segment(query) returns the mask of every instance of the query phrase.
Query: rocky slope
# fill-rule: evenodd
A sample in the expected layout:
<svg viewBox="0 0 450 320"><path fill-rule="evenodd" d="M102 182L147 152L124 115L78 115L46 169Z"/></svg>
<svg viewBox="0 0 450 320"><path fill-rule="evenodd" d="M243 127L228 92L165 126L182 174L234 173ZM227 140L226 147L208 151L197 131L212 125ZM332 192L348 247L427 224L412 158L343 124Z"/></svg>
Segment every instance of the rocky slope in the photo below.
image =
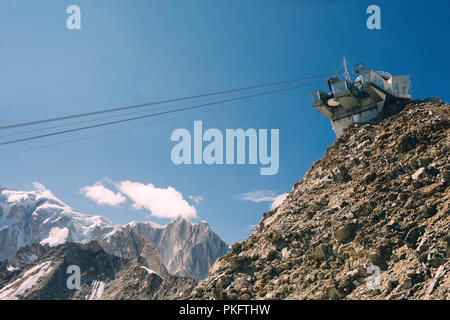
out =
<svg viewBox="0 0 450 320"><path fill-rule="evenodd" d="M152 270L145 257L139 256L133 259L125 259L106 253L98 243L94 241L87 244L68 243L54 247L35 245L25 247L18 255L35 254L39 252L40 256L31 263L24 266L11 266L4 263L0 265L0 299L50 299L65 300L69 299L82 300L153 299L179 299L185 294L189 294L196 282L192 279L173 276L168 274L162 275ZM81 280L79 289L72 289L67 286L68 279L71 274L67 274L68 267L74 265L80 268Z"/></svg>
<svg viewBox="0 0 450 320"><path fill-rule="evenodd" d="M260 223L248 239L232 246L232 251L217 261L210 271L208 278L200 282L190 297L197 299L450 299L450 219L449 215L450 147L450 105L437 101L427 102L415 100L408 104L401 112L376 123L351 126L327 149L322 159L314 163L302 180L294 185L287 199L275 210L265 213Z"/></svg>
<svg viewBox="0 0 450 320"><path fill-rule="evenodd" d="M196 224L181 218L176 219L167 225L162 226L149 222L134 222L123 226L119 226L100 216L92 216L79 213L61 201L41 185L37 185L37 191L16 191L0 187L0 261L13 259L19 249L29 244L38 243L45 245L54 246L68 242L85 243L96 239L107 252L124 258L131 259L141 255L145 256L149 264L161 274L171 273L182 276L187 276L199 280L205 278L209 269L217 258L224 255L228 250L228 246L211 229L207 223L203 222ZM34 260L32 255L26 259Z"/></svg>

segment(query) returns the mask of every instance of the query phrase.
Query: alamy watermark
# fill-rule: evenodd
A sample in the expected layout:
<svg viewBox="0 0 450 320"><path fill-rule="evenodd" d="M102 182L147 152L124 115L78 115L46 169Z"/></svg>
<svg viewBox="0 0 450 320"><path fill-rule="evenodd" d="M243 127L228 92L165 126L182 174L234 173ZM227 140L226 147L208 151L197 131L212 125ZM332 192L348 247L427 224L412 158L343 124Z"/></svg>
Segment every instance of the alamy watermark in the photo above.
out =
<svg viewBox="0 0 450 320"><path fill-rule="evenodd" d="M66 273L71 275L67 278L66 285L69 290L73 290L75 289L77 290L81 288L81 270L79 266L77 265L71 265L67 268Z"/></svg>
<svg viewBox="0 0 450 320"><path fill-rule="evenodd" d="M240 129L226 129L224 134L219 129L211 128L203 132L203 125L202 121L194 121L194 130L192 136L189 130L182 128L177 129L172 132L171 137L171 142L179 142L172 148L171 155L171 160L175 165L179 165L183 164L187 165L194 164L221 165L225 164L229 165L240 164L261 165L260 172L261 175L274 175L278 173L279 167L279 129L270 129L270 156L268 151L269 147L269 133L268 129L261 129L257 130L252 128L246 130ZM204 141L209 144L203 146Z"/></svg>
<svg viewBox="0 0 450 320"><path fill-rule="evenodd" d="M370 265L367 269L366 271L369 276L367 279L366 283L368 288L372 290L376 290L380 289L381 283L381 274L380 267L376 265Z"/></svg>
<svg viewBox="0 0 450 320"><path fill-rule="evenodd" d="M80 30L81 28L81 10L79 6L77 5L71 5L66 9L66 13L71 15L67 18L66 23L66 25L69 30Z"/></svg>
<svg viewBox="0 0 450 320"><path fill-rule="evenodd" d="M367 8L366 13L371 15L367 18L366 25L369 30L371 30L375 29L380 30L381 28L381 10L379 6L375 5L371 5Z"/></svg>
<svg viewBox="0 0 450 320"><path fill-rule="evenodd" d="M66 25L69 30L81 30L81 8L77 5L71 5L66 8L66 13L70 15L66 21ZM375 30L373 29L381 30L381 8L377 5L369 5L366 10L366 14L370 14L366 21L366 25L369 30Z"/></svg>

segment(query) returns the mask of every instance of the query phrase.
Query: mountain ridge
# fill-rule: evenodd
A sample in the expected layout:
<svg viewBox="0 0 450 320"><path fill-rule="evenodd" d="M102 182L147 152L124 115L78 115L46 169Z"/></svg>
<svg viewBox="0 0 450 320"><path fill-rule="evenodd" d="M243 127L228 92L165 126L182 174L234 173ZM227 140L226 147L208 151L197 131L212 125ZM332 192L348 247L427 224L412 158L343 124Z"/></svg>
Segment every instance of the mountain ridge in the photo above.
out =
<svg viewBox="0 0 450 320"><path fill-rule="evenodd" d="M106 253L95 240L85 244L75 243L67 243L51 247L47 246L42 248L42 255L32 262L23 266L12 268L4 268L4 264L0 264L0 299L26 300L109 300L136 299L140 300L149 299L153 300L168 299L172 300L179 299L185 294L189 294L196 282L190 278L184 277L180 278L167 273L162 275L153 270L142 255L132 259L127 259ZM67 285L69 276L68 271L70 266L77 266L80 271L80 288L72 288ZM33 244L27 249L36 250L41 244Z"/></svg>

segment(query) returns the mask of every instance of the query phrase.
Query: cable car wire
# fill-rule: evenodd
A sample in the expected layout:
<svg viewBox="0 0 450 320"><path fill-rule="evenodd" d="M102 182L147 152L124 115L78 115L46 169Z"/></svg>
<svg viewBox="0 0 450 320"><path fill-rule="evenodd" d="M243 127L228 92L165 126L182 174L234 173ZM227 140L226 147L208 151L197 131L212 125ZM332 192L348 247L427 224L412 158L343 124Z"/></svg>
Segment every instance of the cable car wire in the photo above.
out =
<svg viewBox="0 0 450 320"><path fill-rule="evenodd" d="M329 74L324 74L320 75L300 78L292 80L283 81L259 85L242 88L220 91L209 93L179 98L169 99L147 103L101 110L84 113L74 114L66 116L57 117L33 121L0 126L0 130L3 130L15 128L46 123L66 120L108 113L140 108L156 105L189 100L199 98L212 96L245 91L255 89L287 84L303 81L323 78L329 76Z"/></svg>
<svg viewBox="0 0 450 320"><path fill-rule="evenodd" d="M134 129L144 127L155 124L172 120L174 120L200 113L209 112L213 109L209 110L199 110L188 112L184 114L178 116L174 116L169 118L161 119L154 121L147 122L141 125L129 126L124 128L116 129L89 135L77 138L60 141L54 143L42 145L35 147L20 150L11 154L14 155L43 149L61 145L80 141L102 136L106 135L120 132Z"/></svg>
<svg viewBox="0 0 450 320"><path fill-rule="evenodd" d="M86 120L84 120L57 125L44 127L28 130L10 133L4 135L0 135L0 138L4 138L8 137L21 135L29 133L37 132L66 127L99 121L113 118L117 118L129 115L142 114L148 112L148 110L143 110L137 111L113 115L102 117ZM183 106L183 105L201 102L202 101L211 101L210 97L205 99L197 100L196 101L186 102L168 106L169 107ZM167 106L162 106L157 108L151 109L154 111L163 109L168 107Z"/></svg>
<svg viewBox="0 0 450 320"><path fill-rule="evenodd" d="M174 113L201 108L212 106L219 104L241 100L271 94L282 92L299 88L316 85L322 82L315 82L313 83L303 84L285 88L262 92L244 96L233 98L187 107L172 110L168 110L150 114L107 122L81 127L60 131L45 134L23 138L2 142L0 142L0 146L12 144L38 139L59 135L81 131L96 128L132 121L153 117Z"/></svg>

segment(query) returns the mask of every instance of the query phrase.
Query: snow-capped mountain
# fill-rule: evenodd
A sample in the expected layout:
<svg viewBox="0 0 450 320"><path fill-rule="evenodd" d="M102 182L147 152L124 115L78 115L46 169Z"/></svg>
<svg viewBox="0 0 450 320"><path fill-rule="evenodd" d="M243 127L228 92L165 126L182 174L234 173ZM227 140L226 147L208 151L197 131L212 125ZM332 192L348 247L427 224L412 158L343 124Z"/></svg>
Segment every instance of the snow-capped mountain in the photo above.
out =
<svg viewBox="0 0 450 320"><path fill-rule="evenodd" d="M53 246L67 242L88 242L116 229L118 226L106 219L100 216L93 216L82 214L73 209L54 196L51 192L39 184L36 191L15 191L4 188L0 190L0 260L7 259L12 259L20 248L31 243L37 243L46 244Z"/></svg>
<svg viewBox="0 0 450 320"><path fill-rule="evenodd" d="M228 252L228 246L210 227L206 222L193 223L180 217L165 226L161 226L152 222L132 222L123 226L117 225L102 217L82 214L73 209L57 198L48 190L41 185L36 184L36 191L15 191L4 188L0 189L0 261L7 259L11 261L15 256L19 249L29 244L36 243L46 246L53 247L67 242L86 243L96 239L107 253L128 259L133 259L139 256L144 257L149 265L162 274L167 273L190 277L197 280L205 278L209 269L218 257L222 256ZM36 260L35 254L21 254L20 259L29 263Z"/></svg>

